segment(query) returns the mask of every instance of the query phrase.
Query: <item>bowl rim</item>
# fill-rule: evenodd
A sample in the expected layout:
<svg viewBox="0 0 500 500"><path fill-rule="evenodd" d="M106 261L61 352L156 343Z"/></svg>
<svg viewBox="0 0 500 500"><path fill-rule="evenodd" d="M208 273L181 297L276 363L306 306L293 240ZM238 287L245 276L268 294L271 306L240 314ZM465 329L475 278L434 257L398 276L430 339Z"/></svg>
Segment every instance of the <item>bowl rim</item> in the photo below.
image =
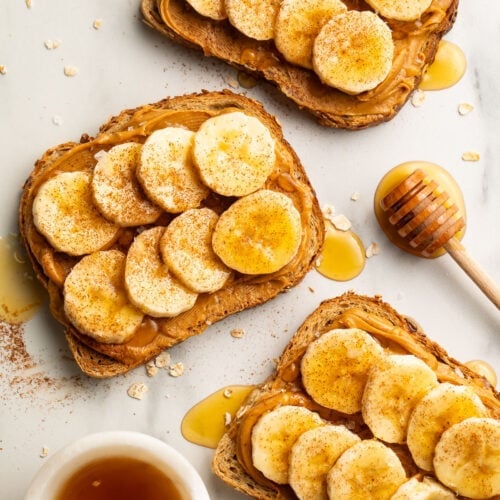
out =
<svg viewBox="0 0 500 500"><path fill-rule="evenodd" d="M147 434L135 431L103 431L86 435L65 446L53 454L38 470L32 480L25 495L24 500L48 500L52 498L48 494L54 495L68 477L80 467L89 462L97 459L115 455L122 456L128 456L146 461L154 461L154 465L171 478L178 488L183 498L191 500L210 500L207 489L201 477L192 464L178 451L166 442Z"/></svg>

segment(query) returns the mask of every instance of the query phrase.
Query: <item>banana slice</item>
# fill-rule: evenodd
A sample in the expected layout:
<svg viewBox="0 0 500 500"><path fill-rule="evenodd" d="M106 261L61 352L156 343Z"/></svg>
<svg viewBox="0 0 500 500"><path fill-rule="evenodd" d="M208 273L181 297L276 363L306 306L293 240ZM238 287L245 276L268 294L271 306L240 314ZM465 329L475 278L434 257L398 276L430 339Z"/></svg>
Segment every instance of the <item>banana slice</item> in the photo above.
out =
<svg viewBox="0 0 500 500"><path fill-rule="evenodd" d="M230 22L238 31L251 38L258 40L269 40L273 38L274 32L274 25L276 17L280 4L280 0L225 0L225 9Z"/></svg>
<svg viewBox="0 0 500 500"><path fill-rule="evenodd" d="M109 220L122 227L137 226L155 222L162 212L158 206L154 205L144 196L136 178L135 174L142 147L139 143L125 143L113 147L106 153L100 156L93 172L92 185L93 199L100 212Z"/></svg>
<svg viewBox="0 0 500 500"><path fill-rule="evenodd" d="M366 499L375 500L388 500L407 479L405 471L397 455L389 448L379 441L373 440L364 440L347 449L334 464L327 475L327 489L329 497L333 499L352 500Z"/></svg>
<svg viewBox="0 0 500 500"><path fill-rule="evenodd" d="M469 418L448 428L442 435L436 447L434 459L434 467L438 479L461 496L477 499L491 498L500 495L500 421L492 418Z"/></svg>
<svg viewBox="0 0 500 500"><path fill-rule="evenodd" d="M182 284L169 272L168 268L160 258L160 240L164 232L164 227L158 226L144 231L137 236L128 250L125 268L125 285L131 302L142 311L154 317L173 317L193 307L198 294L188 289Z"/></svg>
<svg viewBox="0 0 500 500"><path fill-rule="evenodd" d="M300 500L327 500L326 476L329 470L344 451L360 441L359 437L342 425L326 425L311 429L300 435L291 448L289 462L289 483Z"/></svg>
<svg viewBox="0 0 500 500"><path fill-rule="evenodd" d="M394 45L390 28L374 13L370 11L363 11L349 10L345 13L336 15L324 25L315 40L313 48L313 68L323 83L336 88L346 93L355 95L374 88L386 78L391 68L394 51Z"/></svg>
<svg viewBox="0 0 500 500"><path fill-rule="evenodd" d="M303 384L308 394L318 403L328 408L350 414L358 412L361 408L362 395L368 378L369 370L383 359L384 353L382 347L374 340L372 336L361 330L354 329L334 329L324 334L309 345L301 361L301 371Z"/></svg>
<svg viewBox="0 0 500 500"><path fill-rule="evenodd" d="M205 121L195 135L193 153L194 164L198 167L203 182L215 192L225 196L243 196L253 192L262 187L274 168L276 157L274 141L268 129L256 118L237 111L216 116Z"/></svg>
<svg viewBox="0 0 500 500"><path fill-rule="evenodd" d="M428 477L425 477L420 480L418 477L413 477L401 485L396 492L391 498L391 500L453 500L457 498L454 493L436 481Z"/></svg>
<svg viewBox="0 0 500 500"><path fill-rule="evenodd" d="M449 383L441 383L420 400L410 417L407 434L407 445L417 466L428 471L433 471L433 458L436 445L442 433L452 425L471 417L483 417L488 416L488 412L480 399L470 387L453 385Z"/></svg>
<svg viewBox="0 0 500 500"><path fill-rule="evenodd" d="M430 390L438 385L437 377L434 371L424 362L415 356L411 355L390 355L382 362L374 366L371 370L364 390L362 402L362 413L363 419L377 439L392 443L404 443L406 439L406 433L410 415L416 405Z"/></svg>
<svg viewBox="0 0 500 500"><path fill-rule="evenodd" d="M214 231L212 241L214 252L228 267L241 273L254 275L272 273L280 269L290 262L296 254L299 247L302 235L301 218L293 203L286 195L269 190L261 190L238 200L221 214Z"/></svg>
<svg viewBox="0 0 500 500"><path fill-rule="evenodd" d="M91 180L92 176L89 172L78 171L60 173L46 181L39 189L33 203L32 211L34 223L39 232L44 235L53 247L59 251L76 256L88 254L105 248L112 244L118 235L119 227L103 218L95 206L92 199Z"/></svg>
<svg viewBox="0 0 500 500"><path fill-rule="evenodd" d="M202 182L192 162L192 151L194 136L194 132L177 127L168 127L153 132L143 145L139 165L137 169L137 176L147 195L152 201L168 212L179 213L191 208L196 208L209 193L208 189Z"/></svg>
<svg viewBox="0 0 500 500"><path fill-rule="evenodd" d="M251 436L253 465L269 479L279 484L288 484L289 453L292 446L300 435L310 429L324 425L324 421L320 418L318 414L303 407L283 405L263 415L253 427Z"/></svg>
<svg viewBox="0 0 500 500"><path fill-rule="evenodd" d="M191 6L195 10L201 15L216 20L222 20L227 18L227 13L226 15L224 0L186 0Z"/></svg>
<svg viewBox="0 0 500 500"><path fill-rule="evenodd" d="M82 258L71 270L64 283L64 311L69 320L78 330L102 343L123 343L130 339L142 322L144 314L129 302L123 283L123 277L126 257L120 250L108 250L93 253Z"/></svg>
<svg viewBox="0 0 500 500"><path fill-rule="evenodd" d="M274 41L277 48L287 61L312 70L312 56L314 40L323 26L328 21L335 15L346 11L348 7L340 0L282 0L275 23Z"/></svg>
<svg viewBox="0 0 500 500"><path fill-rule="evenodd" d="M400 0L396 1L392 0L365 0L379 15L386 18L403 21L413 21L419 19L432 3L432 0Z"/></svg>
<svg viewBox="0 0 500 500"><path fill-rule="evenodd" d="M160 241L160 248L161 254L170 271L186 286L192 290L199 293L213 292L223 287L232 273L230 269L226 267L213 251L212 244L212 235L219 216L212 210L208 208L188 210L171 221L167 227Z"/></svg>

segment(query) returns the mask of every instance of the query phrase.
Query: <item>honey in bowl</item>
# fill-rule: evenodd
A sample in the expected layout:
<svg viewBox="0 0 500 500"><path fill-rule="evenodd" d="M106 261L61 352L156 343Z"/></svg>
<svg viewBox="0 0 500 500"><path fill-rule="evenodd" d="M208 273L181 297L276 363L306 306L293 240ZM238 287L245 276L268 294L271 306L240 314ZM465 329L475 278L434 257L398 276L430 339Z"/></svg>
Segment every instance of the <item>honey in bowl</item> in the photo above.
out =
<svg viewBox="0 0 500 500"><path fill-rule="evenodd" d="M166 500L182 500L182 496L172 480L152 464L130 457L112 456L98 459L84 465L69 478L57 494L54 500Z"/></svg>
<svg viewBox="0 0 500 500"><path fill-rule="evenodd" d="M423 171L428 179L434 180L450 197L450 201L458 207L457 217L462 217L466 220L465 206L462 193L458 185L450 174L443 168L433 163L422 161L409 161L401 164L395 167L385 174L377 186L374 197L374 209L376 217L383 231L392 242L401 249L409 253L422 257L423 255L409 244L408 240L399 235L395 226L390 223L387 216L382 209L381 202L384 198L389 193L416 170L419 169ZM445 253L444 248L439 248L428 257L435 258ZM465 227L458 231L455 237L461 240L465 231Z"/></svg>
<svg viewBox="0 0 500 500"><path fill-rule="evenodd" d="M456 84L461 79L465 72L466 68L466 59L464 53L457 45L445 40L441 40L438 46L434 61L427 69L422 78L419 88L422 90L440 90L448 88Z"/></svg>

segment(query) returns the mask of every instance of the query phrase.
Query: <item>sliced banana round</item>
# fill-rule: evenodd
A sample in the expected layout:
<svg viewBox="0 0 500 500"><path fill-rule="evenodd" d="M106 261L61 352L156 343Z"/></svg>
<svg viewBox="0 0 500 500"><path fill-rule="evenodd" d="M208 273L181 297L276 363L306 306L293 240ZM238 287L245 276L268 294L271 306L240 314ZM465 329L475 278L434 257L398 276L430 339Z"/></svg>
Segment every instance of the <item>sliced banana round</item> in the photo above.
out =
<svg viewBox="0 0 500 500"><path fill-rule="evenodd" d="M276 17L280 4L280 0L225 0L225 9L230 22L238 31L251 38L258 40L269 40L273 38L274 32L274 25Z"/></svg>
<svg viewBox="0 0 500 500"><path fill-rule="evenodd" d="M224 0L187 0L191 7L201 15L216 20L221 20L227 18Z"/></svg>
<svg viewBox="0 0 500 500"><path fill-rule="evenodd" d="M409 418L416 405L430 390L438 385L437 375L425 362L413 355L391 355L373 367L370 371L363 395L362 402L362 413L363 419L370 429L375 437L389 443L405 443Z"/></svg>
<svg viewBox="0 0 500 500"><path fill-rule="evenodd" d="M457 498L454 493L430 477L424 477L421 479L418 477L413 477L402 484L391 498L391 500L454 500Z"/></svg>
<svg viewBox="0 0 500 500"><path fill-rule="evenodd" d="M327 489L329 498L343 500L357 500L361 499L388 500L407 479L405 471L397 455L387 446L377 440L363 440L349 448L340 456L327 475Z"/></svg>
<svg viewBox="0 0 500 500"><path fill-rule="evenodd" d="M460 386L442 382L419 401L410 417L407 432L407 445L417 466L428 471L433 471L433 459L436 445L443 432L452 425L471 417L484 417L488 415L487 409L472 388L465 386Z"/></svg>
<svg viewBox="0 0 500 500"><path fill-rule="evenodd" d="M93 202L91 184L92 175L88 172L76 171L59 173L41 185L34 199L32 210L34 224L40 233L44 235L53 247L57 250L75 256L85 255L105 248L112 244L118 235L119 227L105 219L99 212Z"/></svg>
<svg viewBox="0 0 500 500"><path fill-rule="evenodd" d="M312 56L314 40L323 26L328 21L335 15L346 11L348 7L340 0L283 0L279 9L275 24L274 42L279 52L290 62L312 70Z"/></svg>
<svg viewBox="0 0 500 500"><path fill-rule="evenodd" d="M262 187L274 168L276 157L274 140L269 130L258 118L236 111L215 116L205 121L196 133L194 141L193 154L194 162L198 169L203 182L215 192L225 196L243 196L253 192Z"/></svg>
<svg viewBox="0 0 500 500"><path fill-rule="evenodd" d="M291 261L298 251L302 235L302 230L300 214L290 199L284 194L269 190L260 190L238 200L222 213L215 227L212 240L213 249L216 254L228 267L241 273L254 275L272 273L282 268Z"/></svg>
<svg viewBox="0 0 500 500"><path fill-rule="evenodd" d="M475 499L482 499L495 497L500 494L500 421L492 418L469 418L448 428L442 435L436 447L434 459L434 466L436 474L439 480L462 496Z"/></svg>
<svg viewBox="0 0 500 500"><path fill-rule="evenodd" d="M143 313L129 302L123 283L123 279L125 264L125 254L118 250L108 250L93 253L82 258L71 270L64 283L64 311L70 322L74 325L76 329L102 343L124 343L132 337L143 320Z"/></svg>
<svg viewBox="0 0 500 500"><path fill-rule="evenodd" d="M365 0L379 15L386 18L403 21L413 21L419 19L432 3L432 0L400 0L396 1L392 0Z"/></svg>
<svg viewBox="0 0 500 500"><path fill-rule="evenodd" d="M125 285L131 302L143 312L154 317L173 317L193 307L199 294L190 290L181 283L170 273L167 265L162 261L160 253L160 240L164 232L164 227L158 226L142 232L135 238L128 251L125 268Z"/></svg>
<svg viewBox="0 0 500 500"><path fill-rule="evenodd" d="M313 48L313 68L323 83L349 94L357 94L374 88L386 78L390 71L392 64L394 52L394 45L390 28L374 12L366 11L349 10L335 16L323 26L315 40Z"/></svg>
<svg viewBox="0 0 500 500"><path fill-rule="evenodd" d="M324 421L320 418L318 414L300 406L285 405L276 408L265 414L259 419L253 428L251 433L252 455L252 463L264 476L278 484L288 484L289 454L292 446L300 435L310 429L324 425Z"/></svg>
<svg viewBox="0 0 500 500"><path fill-rule="evenodd" d="M194 132L178 127L168 127L153 132L147 139L142 147L139 165L137 169L137 177L149 199L169 213L179 213L191 208L196 208L209 193L209 189L203 184L192 162L192 152L194 136Z"/></svg>
<svg viewBox="0 0 500 500"><path fill-rule="evenodd" d="M302 380L306 391L316 402L328 408L350 414L360 411L363 392L367 381L370 369L384 358L384 352L381 346L367 333L359 329L335 329L325 333L309 345L301 361L301 370Z"/></svg>
<svg viewBox="0 0 500 500"><path fill-rule="evenodd" d="M92 187L93 199L100 212L109 220L122 227L137 226L155 222L162 213L161 208L153 204L145 197L135 175L142 148L142 144L134 143L124 143L113 147L107 152L100 155L94 170L92 180Z"/></svg>
<svg viewBox="0 0 500 500"><path fill-rule="evenodd" d="M160 249L163 260L167 265L169 269L182 283L195 292L202 293L213 292L223 287L233 272L215 254L212 247L212 237L215 226L218 220L218 216L213 210L206 208L189 210L174 218L167 227L160 241Z"/></svg>
<svg viewBox="0 0 500 500"><path fill-rule="evenodd" d="M327 500L326 476L329 470L344 451L360 441L359 437L342 425L324 425L307 431L300 435L291 448L289 460L289 483L297 496L301 500Z"/></svg>

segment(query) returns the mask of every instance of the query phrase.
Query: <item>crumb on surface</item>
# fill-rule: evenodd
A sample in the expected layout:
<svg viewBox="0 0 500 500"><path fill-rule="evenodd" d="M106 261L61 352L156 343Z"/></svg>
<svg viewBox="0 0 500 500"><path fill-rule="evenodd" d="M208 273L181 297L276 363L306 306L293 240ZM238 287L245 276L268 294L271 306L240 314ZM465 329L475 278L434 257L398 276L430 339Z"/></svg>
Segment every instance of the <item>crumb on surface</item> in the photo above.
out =
<svg viewBox="0 0 500 500"><path fill-rule="evenodd" d="M157 368L165 368L170 364L171 358L169 353L167 352L162 352L155 358L154 363Z"/></svg>
<svg viewBox="0 0 500 500"><path fill-rule="evenodd" d="M185 368L182 362L178 362L174 364L169 366L169 375L173 377L177 377L181 376L184 372Z"/></svg>
<svg viewBox="0 0 500 500"><path fill-rule="evenodd" d="M459 104L457 110L459 114L459 115L463 116L466 115L471 112L474 108L473 104L468 102L463 102Z"/></svg>
<svg viewBox="0 0 500 500"><path fill-rule="evenodd" d="M423 105L426 99L426 95L424 91L417 89L412 95L411 100L411 104L415 107L419 107Z"/></svg>
<svg viewBox="0 0 500 500"><path fill-rule="evenodd" d="M230 335L234 338L241 338L245 335L245 331L243 329L239 328L235 328L230 331Z"/></svg>
<svg viewBox="0 0 500 500"><path fill-rule="evenodd" d="M44 458L48 456L49 452L49 448L47 446L43 446L39 456L42 458Z"/></svg>
<svg viewBox="0 0 500 500"><path fill-rule="evenodd" d="M145 367L147 376L152 377L153 377L158 373L159 369L155 364L156 363L152 360L145 365Z"/></svg>
<svg viewBox="0 0 500 500"><path fill-rule="evenodd" d="M93 23L93 28L96 30L100 29L102 25L102 21L103 22L101 18L97 18L99 19L95 19Z"/></svg>
<svg viewBox="0 0 500 500"><path fill-rule="evenodd" d="M379 254L380 250L378 244L374 242L372 242L367 248L365 252L365 256L368 258L370 258L374 256Z"/></svg>
<svg viewBox="0 0 500 500"><path fill-rule="evenodd" d="M7 74L7 67L4 65L0 65L0 74L4 75Z"/></svg>
<svg viewBox="0 0 500 500"><path fill-rule="evenodd" d="M351 195L350 199L353 201L355 201L359 200L360 194L359 192L353 192Z"/></svg>
<svg viewBox="0 0 500 500"><path fill-rule="evenodd" d="M78 68L75 66L68 65L64 67L64 75L68 77L72 77L76 76L78 72Z"/></svg>
<svg viewBox="0 0 500 500"><path fill-rule="evenodd" d="M142 382L138 382L134 383L128 388L127 393L129 396L135 399L141 400L145 394L148 390L148 389L147 385Z"/></svg>
<svg viewBox="0 0 500 500"><path fill-rule="evenodd" d="M44 45L47 50L51 50L56 49L60 46L60 42L59 40L55 40L47 39L46 41L45 39Z"/></svg>
<svg viewBox="0 0 500 500"><path fill-rule="evenodd" d="M330 218L331 221L335 227L337 229L341 231L347 231L351 229L352 225L350 221L345 215L341 214L334 216Z"/></svg>
<svg viewBox="0 0 500 500"><path fill-rule="evenodd" d="M26 7L29 9L31 9L32 5L32 0L25 0Z"/></svg>
<svg viewBox="0 0 500 500"><path fill-rule="evenodd" d="M475 162L480 160L480 155L478 152L474 151L467 151L463 153L461 157L463 161L468 161Z"/></svg>

